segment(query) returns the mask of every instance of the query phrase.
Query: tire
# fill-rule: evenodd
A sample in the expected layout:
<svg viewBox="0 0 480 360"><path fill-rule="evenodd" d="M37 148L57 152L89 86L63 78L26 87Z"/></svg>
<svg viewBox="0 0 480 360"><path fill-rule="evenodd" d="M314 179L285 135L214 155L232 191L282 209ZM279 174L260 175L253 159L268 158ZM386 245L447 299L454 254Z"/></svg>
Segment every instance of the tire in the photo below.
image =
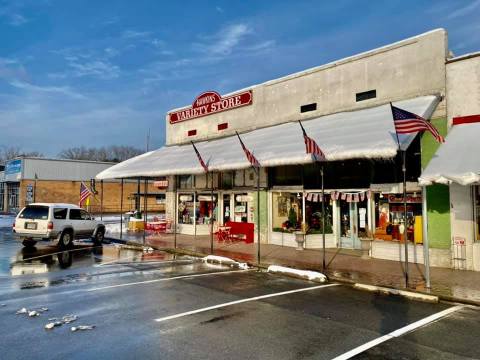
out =
<svg viewBox="0 0 480 360"><path fill-rule="evenodd" d="M102 244L104 240L105 231L102 229L98 229L94 237L93 236L93 241L94 245L102 245Z"/></svg>
<svg viewBox="0 0 480 360"><path fill-rule="evenodd" d="M62 249L67 249L73 247L73 236L71 232L70 231L66 231L62 233L58 242L58 246Z"/></svg>
<svg viewBox="0 0 480 360"><path fill-rule="evenodd" d="M28 240L26 239L22 241L23 246L27 248L34 248L36 243L36 241L32 240Z"/></svg>

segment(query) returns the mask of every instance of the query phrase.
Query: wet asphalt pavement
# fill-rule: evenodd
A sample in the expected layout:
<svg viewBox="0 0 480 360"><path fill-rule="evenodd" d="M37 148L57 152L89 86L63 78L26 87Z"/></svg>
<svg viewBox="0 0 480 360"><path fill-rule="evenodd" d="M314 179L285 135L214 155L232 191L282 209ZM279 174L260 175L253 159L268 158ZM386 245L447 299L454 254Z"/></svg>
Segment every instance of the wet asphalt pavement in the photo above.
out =
<svg viewBox="0 0 480 360"><path fill-rule="evenodd" d="M319 287L317 283L283 277L253 270L243 271L225 266L208 264L188 257L175 258L169 254L158 252L145 253L109 244L95 248L88 242L76 244L74 250L60 254L55 247L41 244L34 251L25 251L12 237L9 229L0 229L0 359L129 359L133 358L154 359L331 359L386 334L454 306L446 303L434 304L409 301L403 298L379 295L356 290L344 285ZM465 307L438 321L377 345L356 357L363 359L444 359L479 358L480 312L477 308ZM50 318L59 318L68 314L78 315L78 320L49 330L44 329ZM14 314L22 307L29 309L49 308L38 317ZM254 297L311 287L318 288L266 298L244 301ZM94 325L95 329L72 332L69 328L80 325ZM244 300L213 309L203 309L211 306ZM185 313L193 310L201 311L197 313Z"/></svg>

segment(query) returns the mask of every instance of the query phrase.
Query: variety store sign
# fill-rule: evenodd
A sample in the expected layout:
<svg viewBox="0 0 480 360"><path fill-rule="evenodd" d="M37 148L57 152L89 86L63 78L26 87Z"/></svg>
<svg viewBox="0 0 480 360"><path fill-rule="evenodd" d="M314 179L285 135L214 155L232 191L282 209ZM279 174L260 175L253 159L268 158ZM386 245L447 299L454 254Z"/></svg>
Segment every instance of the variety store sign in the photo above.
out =
<svg viewBox="0 0 480 360"><path fill-rule="evenodd" d="M251 89L247 91L224 97L213 91L204 92L196 98L191 107L177 111L169 113L169 120L171 124L204 116L252 104L253 98Z"/></svg>

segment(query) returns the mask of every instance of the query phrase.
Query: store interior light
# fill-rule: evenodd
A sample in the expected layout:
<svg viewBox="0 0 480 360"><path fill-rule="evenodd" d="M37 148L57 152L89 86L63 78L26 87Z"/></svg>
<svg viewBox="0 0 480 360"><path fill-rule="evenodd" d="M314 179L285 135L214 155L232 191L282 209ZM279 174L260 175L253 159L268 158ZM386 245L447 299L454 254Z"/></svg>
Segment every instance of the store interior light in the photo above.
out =
<svg viewBox="0 0 480 360"><path fill-rule="evenodd" d="M380 198L383 198L384 197L382 192L381 194L380 192Z"/></svg>

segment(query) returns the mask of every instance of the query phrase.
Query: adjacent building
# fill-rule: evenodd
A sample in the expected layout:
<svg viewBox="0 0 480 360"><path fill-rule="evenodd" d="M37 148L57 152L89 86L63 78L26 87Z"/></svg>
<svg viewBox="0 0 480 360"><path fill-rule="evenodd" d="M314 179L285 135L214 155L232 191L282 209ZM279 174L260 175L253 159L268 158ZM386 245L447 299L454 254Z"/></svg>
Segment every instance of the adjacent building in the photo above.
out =
<svg viewBox="0 0 480 360"><path fill-rule="evenodd" d="M0 212L16 212L29 203L38 202L59 202L75 204L79 202L80 186L82 182L90 188L94 194L90 198L88 209L93 212L120 212L122 192L120 181L95 182L95 177L98 173L114 165L115 163L79 160L51 159L31 157L20 157L7 162L0 174ZM144 203L143 198L145 192L144 183L131 180L126 180L123 186L123 211L141 209ZM164 211L165 191L156 187L151 182L147 188L148 207L153 211ZM103 206L100 205L103 197Z"/></svg>

